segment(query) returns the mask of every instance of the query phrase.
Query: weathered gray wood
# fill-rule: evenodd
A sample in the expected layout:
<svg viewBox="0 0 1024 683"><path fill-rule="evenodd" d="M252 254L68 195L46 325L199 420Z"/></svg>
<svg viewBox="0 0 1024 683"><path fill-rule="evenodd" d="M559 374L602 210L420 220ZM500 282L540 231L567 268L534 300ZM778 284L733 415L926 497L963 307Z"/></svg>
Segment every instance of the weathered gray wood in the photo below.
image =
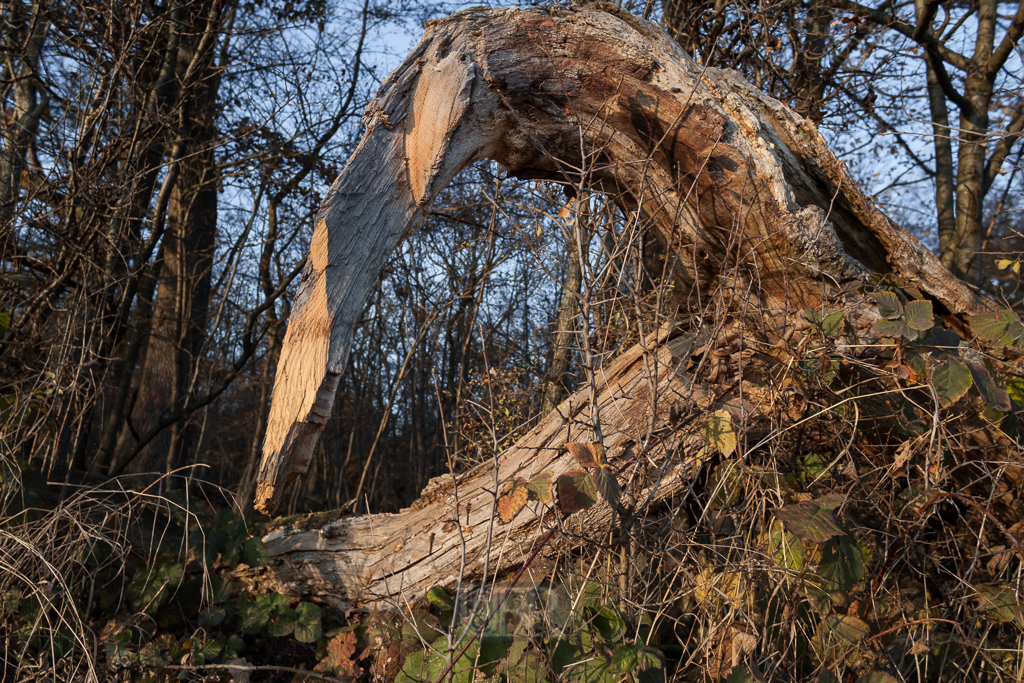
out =
<svg viewBox="0 0 1024 683"><path fill-rule="evenodd" d="M342 612L357 604L404 605L407 600L421 599L432 585L450 585L456 582L465 553L465 581L480 581L490 549L489 577L522 563L546 528L557 523L553 509L531 502L509 525L500 525L496 515L494 490L514 477L530 478L545 470L557 476L578 466L563 448L567 441L590 441L589 389L569 397L534 429L492 463L485 463L457 478L443 476L433 480L414 505L400 513L337 518L319 515L274 523L264 534L269 560L267 567L243 569L236 577L249 584L291 596L314 596ZM662 415L653 426L655 434L666 433L673 425L668 416L676 413L676 423L713 397L701 387L692 387L681 367L707 335L681 335L666 328L611 363L599 376L598 399L608 458L614 465L638 468L640 485L634 496L642 504L650 495L656 507L684 490L707 442L697 432L701 423L675 433L642 457L636 457L648 441L650 414ZM593 538L607 535L615 514L605 502L570 519L569 530ZM662 471L667 453L674 456Z"/></svg>
<svg viewBox="0 0 1024 683"><path fill-rule="evenodd" d="M739 265L739 273L755 280L761 306L782 313L821 302L823 294L874 273L886 273L932 300L951 326L968 331L966 316L992 307L955 278L915 238L893 224L863 194L811 124L729 71L706 70L693 63L659 27L615 9L593 7L582 9L470 9L429 25L421 42L382 87L365 114L367 133L322 205L277 374L256 499L256 508L272 514L289 483L307 469L345 365L356 319L386 259L401 240L421 226L434 196L466 165L483 158L494 158L519 176L602 186L627 208L640 211L674 258L673 275L683 295L713 287L722 273ZM852 297L854 323L868 323L877 316L871 304Z"/></svg>

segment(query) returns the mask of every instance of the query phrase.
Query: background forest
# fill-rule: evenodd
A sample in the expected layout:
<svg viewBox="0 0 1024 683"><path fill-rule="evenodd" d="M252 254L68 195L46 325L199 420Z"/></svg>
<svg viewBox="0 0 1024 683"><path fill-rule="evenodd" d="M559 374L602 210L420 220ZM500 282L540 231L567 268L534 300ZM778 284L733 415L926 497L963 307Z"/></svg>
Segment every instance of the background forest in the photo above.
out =
<svg viewBox="0 0 1024 683"><path fill-rule="evenodd" d="M249 537L254 487L275 373L294 292L320 201L363 134L362 110L429 21L464 7L455 2L166 0L99 3L13 0L0 3L3 117L0 156L0 563L0 650L5 680L93 680L240 674L201 666L245 657L279 667L254 674L289 679L352 643L385 626L349 625L313 603L231 593L231 609L215 611L229 591L205 574L186 587L198 557L217 567L260 564L261 544ZM509 447L586 379L587 367L606 362L666 322L695 315L660 278L663 256L620 208L597 193L571 197L561 187L510 178L497 164L482 163L461 174L435 204L430 220L391 260L362 314L334 408L308 475L296 483L278 514L291 515L343 508L355 512L397 512L415 500L433 476L466 470ZM701 65L733 69L813 122L880 206L935 251L950 270L1015 311L1021 305L1024 97L1024 3L978 0L857 3L849 0L619 2L620 7L658 22ZM1023 673L1024 610L1000 588L976 609L996 611L995 627L968 622L976 653L951 669L932 663L916 680L1011 680ZM640 647L616 680L682 662L668 677L760 675L690 658L685 646L664 646L654 655ZM850 436L817 431L793 449L794 486L807 493L829 474L824 444ZM601 633L614 650L616 624L640 623L642 611L622 606L610 617L590 597L572 604L612 623ZM807 567L825 565L821 553L852 553L851 541L800 556ZM723 609L709 588L677 609ZM352 680L352 652L320 672ZM937 582L945 585L979 560L961 557ZM359 675L388 680L410 673L370 667ZM429 618L443 621L447 596L434 595ZM717 646L737 648L745 631L733 629ZM834 579L849 593L864 576ZM963 506L943 510L970 527ZM931 599L927 580L905 587ZM244 638L221 626L237 619ZM1009 384L1014 409L1024 393ZM201 616L180 609L190 599Z"/></svg>

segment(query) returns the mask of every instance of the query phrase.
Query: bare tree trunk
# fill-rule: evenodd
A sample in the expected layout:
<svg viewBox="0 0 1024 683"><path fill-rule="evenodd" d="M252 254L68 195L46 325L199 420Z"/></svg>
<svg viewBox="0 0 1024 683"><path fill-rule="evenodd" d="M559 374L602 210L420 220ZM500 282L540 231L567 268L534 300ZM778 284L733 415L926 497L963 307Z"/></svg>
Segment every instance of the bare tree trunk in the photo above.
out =
<svg viewBox="0 0 1024 683"><path fill-rule="evenodd" d="M354 323L386 259L400 241L423 224L433 198L464 166L483 158L496 159L517 175L602 188L629 211L639 211L677 262L675 284L683 301L694 301L727 280L739 291L753 291L763 314L787 320L795 310L841 298L850 323L868 334L879 314L873 301L846 284L861 282L875 272L920 291L951 326L969 335L968 315L994 308L955 278L916 239L892 223L862 193L810 123L728 71L702 70L658 27L620 11L588 8L576 10L468 10L429 25L421 43L387 80L365 114L367 133L322 205L278 369L256 497L257 508L271 514L290 483L307 469L347 359ZM287 523L266 536L272 564L248 577L291 592L329 589L337 602L387 601L451 579L464 551L469 574L500 571L484 550L500 543L491 524L495 488L512 477L568 468L560 447L566 440L589 439L594 408L599 406L606 449L614 462L636 456L639 446L695 395L708 395L679 369L697 338L664 332L606 368L595 369L597 390L571 397L493 466L481 466L457 482L435 482L406 513L342 519L316 531L326 520ZM522 550L534 543L555 512L503 527L501 535ZM648 479L652 504L682 484L686 466L671 468L662 462ZM705 444L679 442L681 463L693 462ZM599 505L583 525L594 530L614 515Z"/></svg>
<svg viewBox="0 0 1024 683"><path fill-rule="evenodd" d="M576 319L579 314L580 289L583 281L583 265L579 260L580 247L576 242L581 234L585 241L590 234L589 225L589 215L586 204L587 200L585 195L577 198L578 205L575 213L573 230L567 234L565 253L566 257L566 270L561 300L559 305L556 328L553 332L552 357L548 372L544 382L544 391L540 408L540 415L545 416L559 404L565 391L565 379L569 369L576 332ZM582 253L586 253L588 247L585 243L582 248Z"/></svg>
<svg viewBox="0 0 1024 683"><path fill-rule="evenodd" d="M218 181L214 151L216 144L215 108L217 77L212 68L217 27L214 5L204 2L188 18L190 25L198 28L182 48L178 64L182 107L179 113L179 130L183 152L177 176L169 198L160 282L155 301L150 335L130 416L131 424L122 434L121 454L133 450L136 435L146 434L169 412L182 409L192 390L206 334L206 317L212 277L213 252L217 226ZM132 472L171 471L180 465L183 452L188 450L191 439L187 425L179 421L158 434L132 461L115 466L115 470L125 467Z"/></svg>

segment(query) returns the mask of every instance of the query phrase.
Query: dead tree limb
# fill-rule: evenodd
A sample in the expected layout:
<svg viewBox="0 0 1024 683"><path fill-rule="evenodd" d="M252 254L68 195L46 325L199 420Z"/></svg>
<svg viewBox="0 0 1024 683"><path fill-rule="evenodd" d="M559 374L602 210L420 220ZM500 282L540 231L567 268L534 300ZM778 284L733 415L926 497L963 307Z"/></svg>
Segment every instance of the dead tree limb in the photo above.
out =
<svg viewBox="0 0 1024 683"><path fill-rule="evenodd" d="M919 241L886 218L861 191L811 123L752 87L734 72L705 69L692 61L659 27L618 10L589 8L569 10L470 9L429 24L421 43L389 77L365 112L366 134L322 204L278 368L255 505L272 514L291 481L307 469L345 367L356 320L377 277L396 245L423 225L434 197L467 165L489 157L518 176L600 188L646 221L673 259L672 276L679 291L695 305L726 276L746 278L763 309L782 315L820 303L847 285L880 274L932 301L936 312L962 334L969 334L968 315L992 309L992 304L955 279ZM473 472L459 485L460 509L453 507L454 484L437 484L401 517L374 516L340 520L323 534L295 529L273 532L266 538L277 568L264 579L282 587L290 581L318 582L342 604L368 595L391 600L407 589L416 591L449 575L433 569L459 551L461 532L470 564L481 565L479 540L489 534L495 472ZM499 476L554 467L583 400L572 396L562 407L566 422L552 415L502 459ZM631 389L635 368L626 364L609 371L600 401L641 405ZM873 303L852 291L843 294L850 321L865 330L879 315ZM504 540L527 545L542 525L503 527ZM664 392L678 391L679 376L658 378ZM611 432L638 438L626 417ZM299 558L317 571L285 570ZM604 416L627 408L601 407ZM660 482L669 496L673 479Z"/></svg>

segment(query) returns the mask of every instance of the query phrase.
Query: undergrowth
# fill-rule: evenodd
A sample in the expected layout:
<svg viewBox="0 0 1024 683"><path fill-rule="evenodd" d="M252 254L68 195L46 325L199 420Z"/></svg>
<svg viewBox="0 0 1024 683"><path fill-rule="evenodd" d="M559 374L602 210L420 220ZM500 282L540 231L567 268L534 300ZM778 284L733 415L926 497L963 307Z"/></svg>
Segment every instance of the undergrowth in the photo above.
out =
<svg viewBox="0 0 1024 683"><path fill-rule="evenodd" d="M6 680L335 680L388 683L491 681L495 683L653 683L660 681L851 681L1017 681L1024 675L1024 614L1019 591L1024 558L1017 415L1024 403L1024 379L1012 370L1024 330L1016 314L1004 312L972 319L988 355L939 325L931 304L880 281L863 287L883 316L872 325L879 342L860 345L839 304L803 311L797 331L756 328L736 317L721 324L716 340L693 350L683 370L717 391L720 401L694 406L670 428L683 436L668 457L696 457L690 486L667 505L643 507L635 497L652 466L610 461L600 442L568 445L580 468L505 482L495 494L496 515L502 522L555 507L564 520L594 505L611 505L618 521L599 544L555 543L523 575L454 595L441 585L394 611L332 613L316 597L288 597L243 581L244 569L267 563L267 549L239 515L181 490L136 492L115 481L103 486L56 490L11 456L3 460L3 515L0 521L0 626Z"/></svg>

